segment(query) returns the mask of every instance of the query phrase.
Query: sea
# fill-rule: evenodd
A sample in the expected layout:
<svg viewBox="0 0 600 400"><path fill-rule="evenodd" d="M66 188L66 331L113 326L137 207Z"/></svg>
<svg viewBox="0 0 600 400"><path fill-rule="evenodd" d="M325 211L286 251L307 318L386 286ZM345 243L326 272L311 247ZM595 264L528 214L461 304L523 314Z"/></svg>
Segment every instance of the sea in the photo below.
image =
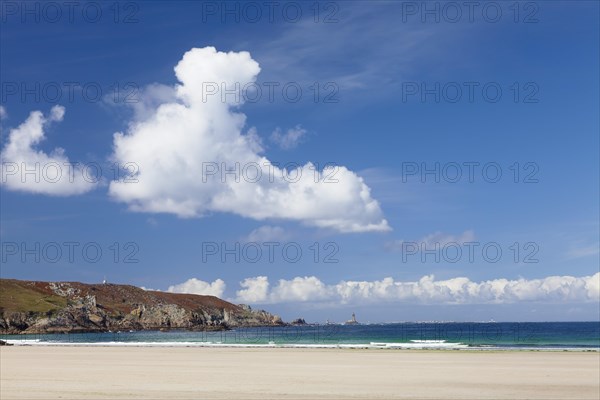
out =
<svg viewBox="0 0 600 400"><path fill-rule="evenodd" d="M247 327L221 331L156 330L91 333L0 335L0 339L15 345L95 346L182 347L282 347L341 348L423 349L458 350L543 350L566 351L600 351L600 322L414 322L379 324L341 325L336 324L265 327Z"/></svg>

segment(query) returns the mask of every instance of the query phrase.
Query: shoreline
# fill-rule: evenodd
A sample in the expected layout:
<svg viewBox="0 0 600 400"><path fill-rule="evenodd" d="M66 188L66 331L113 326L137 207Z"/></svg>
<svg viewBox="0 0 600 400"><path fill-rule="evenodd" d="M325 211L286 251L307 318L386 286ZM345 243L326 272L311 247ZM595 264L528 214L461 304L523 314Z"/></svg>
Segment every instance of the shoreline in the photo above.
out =
<svg viewBox="0 0 600 400"><path fill-rule="evenodd" d="M407 399L589 399L596 398L600 392L600 358L597 353L575 352L410 350L398 351L379 351L375 349L231 348L198 347L192 348L83 346L3 346L0 350L1 376L0 395L1 399L55 399L59 398L98 399L148 398L266 399L277 398L300 399L316 398Z"/></svg>
<svg viewBox="0 0 600 400"><path fill-rule="evenodd" d="M432 351L489 352L579 352L600 353L600 348L582 347L529 347L525 346L521 347L509 346L504 347L488 345L482 346L441 347L421 346L406 347L407 343L391 343L391 346L381 346L365 344L257 344L189 342L97 342L90 343L58 342L44 342L26 343L16 340L6 340L8 347L75 347L92 348L96 347L103 348L198 348L269 349L344 350L393 350L407 352Z"/></svg>

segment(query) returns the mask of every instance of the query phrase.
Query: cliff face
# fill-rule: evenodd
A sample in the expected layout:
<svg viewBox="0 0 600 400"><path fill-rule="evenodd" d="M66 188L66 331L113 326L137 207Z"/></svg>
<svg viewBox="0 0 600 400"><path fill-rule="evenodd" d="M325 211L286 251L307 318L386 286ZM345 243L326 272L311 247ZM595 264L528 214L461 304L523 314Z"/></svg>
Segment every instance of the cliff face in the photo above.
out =
<svg viewBox="0 0 600 400"><path fill-rule="evenodd" d="M0 333L47 333L70 332L94 332L126 330L177 329L226 329L230 327L277 325L283 324L279 317L262 310L256 311L247 306L233 304L212 296L168 293L144 290L133 286L110 284L86 284L75 282L41 282L0 279Z"/></svg>

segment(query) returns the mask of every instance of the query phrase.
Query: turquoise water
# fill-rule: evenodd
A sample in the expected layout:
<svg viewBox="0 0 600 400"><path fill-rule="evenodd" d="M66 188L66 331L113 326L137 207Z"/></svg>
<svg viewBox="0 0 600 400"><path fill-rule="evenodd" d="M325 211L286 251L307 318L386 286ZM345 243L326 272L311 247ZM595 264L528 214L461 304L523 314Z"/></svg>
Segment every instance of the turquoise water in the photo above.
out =
<svg viewBox="0 0 600 400"><path fill-rule="evenodd" d="M460 348L515 348L596 349L600 348L600 322L545 322L543 323L417 323L377 324L350 326L340 325L318 325L274 327L244 328L218 332L196 332L173 330L165 332L155 331L36 335L0 335L0 338L22 344L79 344L198 345L324 345L368 345L374 342L395 344L410 343L414 341L433 340L464 345Z"/></svg>

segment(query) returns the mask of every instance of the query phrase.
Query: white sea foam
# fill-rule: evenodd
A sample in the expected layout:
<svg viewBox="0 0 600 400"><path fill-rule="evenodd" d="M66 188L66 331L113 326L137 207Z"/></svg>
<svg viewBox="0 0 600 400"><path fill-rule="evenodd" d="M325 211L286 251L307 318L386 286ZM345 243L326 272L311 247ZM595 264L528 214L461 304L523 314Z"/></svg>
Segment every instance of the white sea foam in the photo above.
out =
<svg viewBox="0 0 600 400"><path fill-rule="evenodd" d="M10 340L9 338L8 343L19 346L33 345L40 346L79 346L83 347L92 346L123 347L227 347L250 348L319 348L323 349L348 348L371 348L375 349L388 348L406 349L451 348L464 348L469 346L459 343L441 343L434 341L423 343L378 343L372 342L367 344L363 343L325 344L318 343L312 344L277 344L273 342L266 344L238 343L208 342L120 342L116 341L104 342L62 342L34 340Z"/></svg>
<svg viewBox="0 0 600 400"><path fill-rule="evenodd" d="M40 339L33 339L19 340L21 339L15 340L8 339L4 341L6 342L13 345L28 345L43 344Z"/></svg>
<svg viewBox="0 0 600 400"><path fill-rule="evenodd" d="M449 343L444 340L411 340L410 343L382 343L370 342L371 347L387 348L410 349L455 349L466 348L470 346L460 343Z"/></svg>

